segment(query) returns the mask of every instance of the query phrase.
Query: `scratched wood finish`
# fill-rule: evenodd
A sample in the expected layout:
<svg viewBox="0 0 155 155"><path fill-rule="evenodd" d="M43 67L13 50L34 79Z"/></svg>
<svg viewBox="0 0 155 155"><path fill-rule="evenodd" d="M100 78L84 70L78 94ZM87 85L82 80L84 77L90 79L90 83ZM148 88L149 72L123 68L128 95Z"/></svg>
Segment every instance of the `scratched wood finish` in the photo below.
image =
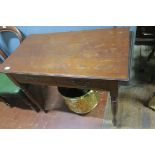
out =
<svg viewBox="0 0 155 155"><path fill-rule="evenodd" d="M23 41L23 42L15 51L0 67L0 71L3 72L12 73L18 75L43 75L53 77L69 77L84 78L116 80L121 81L128 81L128 70L129 42L129 28L114 28L112 29L105 29L82 31L72 32L68 32L45 34L39 34L31 35ZM10 70L4 71L4 67L10 67Z"/></svg>

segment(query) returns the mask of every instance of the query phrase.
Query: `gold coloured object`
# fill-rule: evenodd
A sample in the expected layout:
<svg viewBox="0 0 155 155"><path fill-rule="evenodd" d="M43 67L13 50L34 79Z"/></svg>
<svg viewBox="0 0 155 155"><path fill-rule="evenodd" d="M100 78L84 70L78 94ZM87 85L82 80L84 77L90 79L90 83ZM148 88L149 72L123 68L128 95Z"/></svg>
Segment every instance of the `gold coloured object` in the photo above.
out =
<svg viewBox="0 0 155 155"><path fill-rule="evenodd" d="M77 90L75 87L75 89L73 88L64 88L69 90L67 91L69 92L65 93L63 92L67 90L61 89L63 87L59 87L58 89L60 93L63 97L66 105L67 105L70 110L78 114L85 114L89 112L96 107L97 103L98 105L99 96L98 92L94 90L83 90L83 92L81 96L78 92L77 96L74 92L74 96L69 94L73 94L73 91ZM79 90L81 89L77 89Z"/></svg>

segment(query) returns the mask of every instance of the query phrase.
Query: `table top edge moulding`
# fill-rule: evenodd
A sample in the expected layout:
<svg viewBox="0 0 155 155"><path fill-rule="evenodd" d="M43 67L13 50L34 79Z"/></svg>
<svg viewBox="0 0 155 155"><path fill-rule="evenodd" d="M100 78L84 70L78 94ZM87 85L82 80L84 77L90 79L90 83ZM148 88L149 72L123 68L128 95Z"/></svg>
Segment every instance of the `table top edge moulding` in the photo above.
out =
<svg viewBox="0 0 155 155"><path fill-rule="evenodd" d="M129 81L129 69L130 41L130 37L129 28L115 28L111 29L105 29L89 30L77 31L65 32L42 34L33 34L27 37L19 47L15 51L0 67L0 72L11 74L39 76L68 77L76 78L95 79L109 80L124 81Z"/></svg>

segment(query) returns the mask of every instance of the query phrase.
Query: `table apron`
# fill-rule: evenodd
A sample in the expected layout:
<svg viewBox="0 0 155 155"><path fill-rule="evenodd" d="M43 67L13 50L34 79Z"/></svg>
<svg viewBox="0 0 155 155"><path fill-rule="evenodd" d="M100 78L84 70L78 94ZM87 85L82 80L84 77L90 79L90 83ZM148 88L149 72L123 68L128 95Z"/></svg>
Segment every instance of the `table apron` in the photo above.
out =
<svg viewBox="0 0 155 155"><path fill-rule="evenodd" d="M99 90L103 90L110 91L114 86L118 84L118 81L113 80L95 79L91 79L74 77L59 77L51 76L37 75L32 75L14 74L9 74L11 73L7 74L12 77L18 82L22 84L34 84L39 85L56 86L65 87L82 88L84 89L87 88Z"/></svg>

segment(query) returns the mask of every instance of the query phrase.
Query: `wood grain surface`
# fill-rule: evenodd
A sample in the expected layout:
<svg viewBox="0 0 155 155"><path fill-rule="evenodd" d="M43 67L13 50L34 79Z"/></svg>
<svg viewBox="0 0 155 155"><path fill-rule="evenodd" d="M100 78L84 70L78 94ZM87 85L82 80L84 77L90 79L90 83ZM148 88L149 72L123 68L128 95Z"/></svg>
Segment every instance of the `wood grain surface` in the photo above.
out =
<svg viewBox="0 0 155 155"><path fill-rule="evenodd" d="M0 67L0 71L3 72L12 73L18 75L41 75L53 77L71 77L82 78L103 79L123 81L128 81L128 77L129 49L129 28L114 28L112 29L103 29L83 31L71 32L66 32L46 34L39 34L31 35L23 41L23 42L15 51ZM7 66L9 69L5 70Z"/></svg>

